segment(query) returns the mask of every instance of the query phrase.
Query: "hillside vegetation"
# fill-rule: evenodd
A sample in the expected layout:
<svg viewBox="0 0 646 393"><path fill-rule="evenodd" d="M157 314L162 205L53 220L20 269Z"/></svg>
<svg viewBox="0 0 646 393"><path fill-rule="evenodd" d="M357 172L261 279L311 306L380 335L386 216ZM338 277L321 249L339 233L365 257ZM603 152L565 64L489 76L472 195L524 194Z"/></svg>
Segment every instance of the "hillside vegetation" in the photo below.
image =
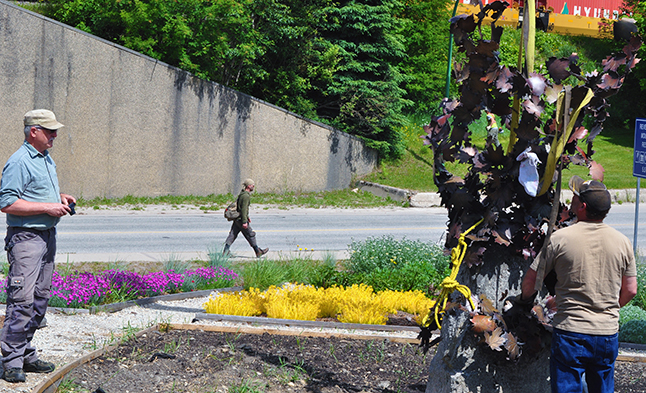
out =
<svg viewBox="0 0 646 393"><path fill-rule="evenodd" d="M365 180L421 191L433 191L430 151L421 145L422 126L436 111L444 93L448 54L448 28L452 2L445 0L358 0L348 1L316 0L306 2L291 0L51 0L23 5L54 19L186 70L200 77L223 84L309 118L323 122L360 137L379 152L382 159L380 169ZM634 117L646 117L646 63L640 63L625 82L620 94L610 98L611 108L605 131L597 138L595 159L606 168L605 181L610 188L633 188L636 180L631 176ZM571 37L536 31L536 64L540 67L551 57L564 58L576 52L583 73L602 68L602 60L612 52L620 51L622 43L584 37ZM520 30L507 28L502 36L499 53L501 65L516 66L520 40ZM644 25L645 2L629 0L626 3L642 32ZM569 168L565 174L585 174L585 168ZM454 61L462 61L464 53L454 53ZM450 91L453 97L458 91L452 81ZM506 143L508 131L500 135L501 142ZM474 124L484 130L485 123Z"/></svg>
<svg viewBox="0 0 646 393"><path fill-rule="evenodd" d="M448 56L449 21L452 2L445 0L345 0L341 1L323 0L303 1L295 0L52 0L24 6L54 19L188 71L198 76L230 87L312 119L320 121L360 137L386 160L400 159L407 150L405 129L410 126L407 117L422 119L438 107L438 102L443 98ZM583 72L599 67L601 60L618 46L612 42L547 34L539 31L537 35L537 64L543 64L550 56L567 57L573 52L579 53ZM503 35L500 51L501 64L516 65L520 37L517 30L507 29ZM617 105L612 120L625 126L643 105ZM630 98L645 103L643 78L640 83L625 83L631 86ZM634 15L642 26L643 4L635 0ZM643 75L645 66L638 65L637 75ZM458 90L451 85L452 95Z"/></svg>

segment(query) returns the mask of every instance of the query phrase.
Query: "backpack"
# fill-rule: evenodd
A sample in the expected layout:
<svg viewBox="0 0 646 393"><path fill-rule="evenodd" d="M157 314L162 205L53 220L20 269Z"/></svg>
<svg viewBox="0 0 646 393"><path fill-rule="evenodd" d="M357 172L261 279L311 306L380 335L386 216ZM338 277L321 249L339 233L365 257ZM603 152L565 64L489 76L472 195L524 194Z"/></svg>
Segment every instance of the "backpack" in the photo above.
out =
<svg viewBox="0 0 646 393"><path fill-rule="evenodd" d="M237 210L237 201L229 204L227 208L226 208L224 212L224 216L228 221L232 221L240 217L240 213Z"/></svg>

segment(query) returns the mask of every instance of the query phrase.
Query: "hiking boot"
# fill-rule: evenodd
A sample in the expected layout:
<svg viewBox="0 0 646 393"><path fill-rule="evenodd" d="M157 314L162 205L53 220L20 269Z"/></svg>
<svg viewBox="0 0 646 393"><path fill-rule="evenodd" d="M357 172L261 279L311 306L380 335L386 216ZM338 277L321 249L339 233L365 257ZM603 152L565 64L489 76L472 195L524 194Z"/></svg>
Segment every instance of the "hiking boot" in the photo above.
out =
<svg viewBox="0 0 646 393"><path fill-rule="evenodd" d="M39 359L32 363L24 363L23 368L24 372L43 373L49 373L54 371L55 367L53 363L45 361Z"/></svg>
<svg viewBox="0 0 646 393"><path fill-rule="evenodd" d="M266 249L257 249L255 253L256 253L256 257L260 258L261 256L266 254L269 250L269 248L264 248Z"/></svg>
<svg viewBox="0 0 646 393"><path fill-rule="evenodd" d="M26 380L26 376L22 368L9 368L9 369L5 369L4 372L3 379L8 382L14 383L21 382L25 382Z"/></svg>

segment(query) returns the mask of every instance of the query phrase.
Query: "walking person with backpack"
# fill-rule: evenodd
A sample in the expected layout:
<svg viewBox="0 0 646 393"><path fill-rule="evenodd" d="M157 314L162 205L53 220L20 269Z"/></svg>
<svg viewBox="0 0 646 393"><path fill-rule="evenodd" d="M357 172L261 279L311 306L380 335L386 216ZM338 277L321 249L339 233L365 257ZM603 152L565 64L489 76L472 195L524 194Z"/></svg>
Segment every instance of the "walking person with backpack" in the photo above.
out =
<svg viewBox="0 0 646 393"><path fill-rule="evenodd" d="M229 249L236 239L240 231L254 250L256 257L260 257L268 252L269 248L260 249L257 244L256 239L256 234L252 229L250 225L251 220L249 216L250 197L255 188L255 182L251 179L246 179L243 183L243 188L237 198L236 204L236 209L238 216L232 220L233 222L228 236L225 242L223 253L225 255L229 255L230 253ZM226 213L225 211L225 217L228 217Z"/></svg>

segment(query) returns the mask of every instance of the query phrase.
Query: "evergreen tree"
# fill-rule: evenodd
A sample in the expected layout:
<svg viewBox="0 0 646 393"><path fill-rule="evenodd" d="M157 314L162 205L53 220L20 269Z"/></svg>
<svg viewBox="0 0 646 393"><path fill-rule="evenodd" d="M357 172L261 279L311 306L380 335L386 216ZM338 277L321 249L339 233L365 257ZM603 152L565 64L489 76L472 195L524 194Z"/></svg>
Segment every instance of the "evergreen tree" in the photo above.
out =
<svg viewBox="0 0 646 393"><path fill-rule="evenodd" d="M318 103L317 112L320 118L325 119L338 128L364 138L370 146L377 149L383 157L397 157L403 154L404 147L400 130L404 121L403 111L412 103L404 98L406 91L402 88L408 79L401 71L398 65L405 56L404 40L399 34L401 21L394 14L401 9L401 4L396 0L352 0L340 2L338 6L325 8L323 11L326 17L321 26L322 44L329 49L337 47L339 59L338 66L330 84L317 86L314 100Z"/></svg>

